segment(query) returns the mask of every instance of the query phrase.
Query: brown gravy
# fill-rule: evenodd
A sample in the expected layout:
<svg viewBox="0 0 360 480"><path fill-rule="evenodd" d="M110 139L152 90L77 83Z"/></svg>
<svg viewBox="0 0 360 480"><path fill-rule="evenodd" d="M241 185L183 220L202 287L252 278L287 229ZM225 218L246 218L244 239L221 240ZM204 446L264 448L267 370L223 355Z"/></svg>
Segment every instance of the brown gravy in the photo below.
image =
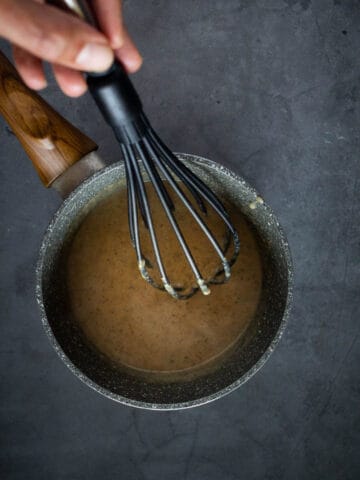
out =
<svg viewBox="0 0 360 480"><path fill-rule="evenodd" d="M234 207L230 207L231 216L241 238L241 250L238 260L233 267L231 280L226 285L210 285L211 294L205 297L199 292L189 300L176 300L149 285L140 277L134 250L130 242L128 228L126 190L120 190L98 203L81 224L71 244L67 262L67 282L72 311L76 320L90 342L102 353L116 363L143 371L170 372L182 371L209 362L229 349L244 332L255 314L259 300L262 282L261 262L255 235L245 220ZM171 279L176 279L176 284L187 285L193 281L193 277L184 260L177 242L174 238L162 209L153 191L148 191L153 211L155 225L161 249L164 253L164 261ZM175 203L179 223L204 277L210 277L219 263L213 250L182 205ZM223 222L210 212L207 221L221 243L224 239ZM142 232L143 249L151 259L150 243Z"/></svg>

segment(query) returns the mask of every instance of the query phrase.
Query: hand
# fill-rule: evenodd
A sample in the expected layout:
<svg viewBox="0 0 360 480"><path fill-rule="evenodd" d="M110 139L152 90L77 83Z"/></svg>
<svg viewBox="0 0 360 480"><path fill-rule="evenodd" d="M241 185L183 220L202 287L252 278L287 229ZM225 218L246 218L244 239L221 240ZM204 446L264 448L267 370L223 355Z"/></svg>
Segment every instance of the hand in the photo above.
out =
<svg viewBox="0 0 360 480"><path fill-rule="evenodd" d="M47 85L42 63L43 59L51 63L55 77L60 87L65 94L74 97L80 96L85 92L87 87L81 71L104 71L112 64L115 55L130 73L137 71L141 67L142 59L122 22L121 7L121 0L92 0L95 11L103 33L99 32L79 19L52 6L43 4L43 0L0 0L0 35L10 41L13 45L13 55L17 68L25 83L32 89L39 90Z"/></svg>

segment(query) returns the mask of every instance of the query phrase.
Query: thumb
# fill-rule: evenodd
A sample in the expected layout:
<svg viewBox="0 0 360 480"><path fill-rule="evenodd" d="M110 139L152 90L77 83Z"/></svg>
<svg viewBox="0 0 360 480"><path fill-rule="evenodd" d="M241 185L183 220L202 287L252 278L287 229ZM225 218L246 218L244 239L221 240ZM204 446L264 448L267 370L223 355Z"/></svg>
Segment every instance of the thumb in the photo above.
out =
<svg viewBox="0 0 360 480"><path fill-rule="evenodd" d="M40 4L31 0L0 0L0 34L14 44L26 50L41 59L78 70L87 71L103 71L110 67L114 59L114 54L105 36L80 20L51 6Z"/></svg>

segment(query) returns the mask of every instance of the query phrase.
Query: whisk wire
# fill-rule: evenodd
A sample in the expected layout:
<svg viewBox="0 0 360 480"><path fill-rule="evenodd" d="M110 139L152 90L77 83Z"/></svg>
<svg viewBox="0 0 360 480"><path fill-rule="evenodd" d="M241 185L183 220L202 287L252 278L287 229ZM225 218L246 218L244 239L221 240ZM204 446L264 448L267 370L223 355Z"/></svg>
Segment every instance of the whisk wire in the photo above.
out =
<svg viewBox="0 0 360 480"><path fill-rule="evenodd" d="M194 188L196 187L196 191L200 191L205 197L213 202L212 206L216 205L219 210L223 213L223 215L228 217L228 214L222 203L215 194L203 181L192 172L182 163L179 160L168 148L152 128L149 128L148 133L153 142L153 143L169 163L179 177L187 186L190 185Z"/></svg>
<svg viewBox="0 0 360 480"><path fill-rule="evenodd" d="M171 198L164 184L161 179L157 170L156 169L154 164L150 157L150 161L145 162L147 166L146 170L149 177L151 179L153 178L156 183L157 187L161 190L162 195L165 199L166 205L170 210L174 210L175 207ZM141 148L142 144L140 143L135 146L139 155L143 161L144 165L145 165L144 155L147 159L147 153Z"/></svg>
<svg viewBox="0 0 360 480"><path fill-rule="evenodd" d="M130 168L129 161L127 157L128 155L125 146L121 144L121 147L124 158L125 169L127 186L127 199L128 217L129 231L132 245L136 249L135 241L135 237L134 220L133 215L134 203L136 202L134 190L134 181L131 171L130 173Z"/></svg>
<svg viewBox="0 0 360 480"><path fill-rule="evenodd" d="M155 154L151 144L149 143L148 139L144 138L143 141L146 146L149 150L152 155L153 160L160 170L175 192L179 197L209 240L219 257L223 266L226 278L230 278L230 267L226 258L223 253L221 248L210 230L193 207L191 203L180 188L177 183L169 173L161 157L161 156Z"/></svg>
<svg viewBox="0 0 360 480"><path fill-rule="evenodd" d="M174 169L174 170L179 179L184 183L194 198L199 207L201 211L205 214L207 213L207 209L201 197L191 184L183 173L181 169ZM163 144L161 146L161 140L152 129L153 128L149 127L148 132L148 139L153 145L155 149L161 151L164 147L164 154L167 147ZM173 154L168 149L168 153Z"/></svg>
<svg viewBox="0 0 360 480"><path fill-rule="evenodd" d="M126 147L122 144L122 148L125 160L125 166L126 172L128 176L127 180L128 190L128 216L130 235L132 239L136 254L138 265L143 259L141 249L139 231L138 216L136 207L137 203L137 199L135 189L135 176L133 170L129 153Z"/></svg>
<svg viewBox="0 0 360 480"><path fill-rule="evenodd" d="M198 267L174 216L171 208L167 205L166 198L161 187L162 181L159 175L154 175L154 170L151 166L153 159L149 156L149 151L151 155L151 148L146 143L146 139L143 139L146 149L142 148L142 144L137 144L137 149L146 171L154 187L160 201L163 207L167 217L174 231L187 260L199 286L204 290L204 293L208 291L207 287L203 278L202 277ZM172 285L167 282L163 281L165 289L171 294L176 297L178 297L179 293L175 291Z"/></svg>
<svg viewBox="0 0 360 480"><path fill-rule="evenodd" d="M135 178L136 178L139 189L139 193L143 200L145 216L150 237L155 256L156 264L157 264L164 287L169 284L169 281L164 266L158 244L152 218L144 182L136 156L136 155L133 149L138 147L137 145L133 146L128 144L127 149ZM147 271L145 259L142 254L140 249L140 259L138 259L138 266L141 274L145 280L158 288L161 288L149 274ZM139 238L139 246L140 244L140 236Z"/></svg>
<svg viewBox="0 0 360 480"><path fill-rule="evenodd" d="M180 178L179 171L181 171L186 179L190 183L199 191L223 220L229 229L233 237L234 247L234 253L232 257L228 262L230 267L235 263L240 250L240 241L237 233L231 221L229 216L222 203L218 198L201 179L194 174L183 164L179 161L177 157L173 154L152 129L150 129L149 134L154 146L157 146L160 153L160 157L167 162L169 162L172 168Z"/></svg>

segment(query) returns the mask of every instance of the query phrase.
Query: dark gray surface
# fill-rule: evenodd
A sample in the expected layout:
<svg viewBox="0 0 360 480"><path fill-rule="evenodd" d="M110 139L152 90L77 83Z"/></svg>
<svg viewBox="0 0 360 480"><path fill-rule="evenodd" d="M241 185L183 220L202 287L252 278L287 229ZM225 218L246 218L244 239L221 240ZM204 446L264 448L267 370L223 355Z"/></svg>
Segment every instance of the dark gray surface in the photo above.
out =
<svg viewBox="0 0 360 480"><path fill-rule="evenodd" d="M251 182L273 207L287 233L295 264L295 303L289 326L279 346L265 367L236 393L207 406L183 412L163 413L132 410L100 397L72 375L53 352L43 331L34 297L34 268L43 231L59 202L55 193L44 191L19 145L2 122L0 131L1 231L0 244L1 286L1 479L133 479L182 478L190 480L360 478L359 297L359 85L360 17L358 1L265 0L159 1L125 1L126 18L145 57L145 65L135 79L153 123L174 150L195 153L224 163ZM119 157L117 145L87 96L77 101L64 98L52 82L43 95L68 118L100 142L102 154L111 162Z"/></svg>

